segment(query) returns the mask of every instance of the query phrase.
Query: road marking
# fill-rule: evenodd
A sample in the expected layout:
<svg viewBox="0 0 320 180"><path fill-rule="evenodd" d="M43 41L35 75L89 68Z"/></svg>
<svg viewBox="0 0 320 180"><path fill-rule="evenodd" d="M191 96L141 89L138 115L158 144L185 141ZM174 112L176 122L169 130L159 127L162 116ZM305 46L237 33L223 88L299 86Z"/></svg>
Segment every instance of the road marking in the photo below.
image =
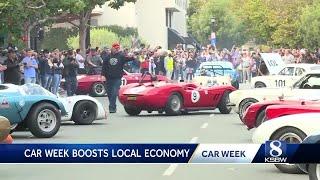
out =
<svg viewBox="0 0 320 180"><path fill-rule="evenodd" d="M210 114L209 117L214 117L216 115L214 114Z"/></svg>
<svg viewBox="0 0 320 180"><path fill-rule="evenodd" d="M189 143L196 143L198 139L198 137L193 137L190 141Z"/></svg>
<svg viewBox="0 0 320 180"><path fill-rule="evenodd" d="M163 174L163 176L171 176L174 172L178 166L178 164L171 164L165 171ZM198 137L193 137L190 141L189 143L196 143L198 139Z"/></svg>
<svg viewBox="0 0 320 180"><path fill-rule="evenodd" d="M171 164L166 170L163 174L163 176L171 176L174 172L178 166L178 164Z"/></svg>
<svg viewBox="0 0 320 180"><path fill-rule="evenodd" d="M204 129L208 127L209 123L204 123L201 127L201 129Z"/></svg>

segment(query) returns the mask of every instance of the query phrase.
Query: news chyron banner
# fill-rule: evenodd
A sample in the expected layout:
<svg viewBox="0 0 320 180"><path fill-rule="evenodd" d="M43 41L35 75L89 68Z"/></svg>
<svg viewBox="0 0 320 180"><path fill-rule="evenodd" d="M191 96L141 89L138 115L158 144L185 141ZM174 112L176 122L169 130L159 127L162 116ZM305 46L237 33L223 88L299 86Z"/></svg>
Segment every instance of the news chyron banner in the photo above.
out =
<svg viewBox="0 0 320 180"><path fill-rule="evenodd" d="M0 163L213 163L293 163L320 163L320 144L287 144L281 141L269 141L264 144L12 144L8 145L4 144L0 145Z"/></svg>

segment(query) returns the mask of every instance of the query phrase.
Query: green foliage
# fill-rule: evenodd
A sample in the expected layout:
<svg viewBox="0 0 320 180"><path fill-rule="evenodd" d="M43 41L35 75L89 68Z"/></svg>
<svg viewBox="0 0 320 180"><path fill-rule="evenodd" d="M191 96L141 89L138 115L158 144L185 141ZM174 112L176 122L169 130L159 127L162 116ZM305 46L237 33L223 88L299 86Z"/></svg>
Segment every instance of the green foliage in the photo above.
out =
<svg viewBox="0 0 320 180"><path fill-rule="evenodd" d="M63 28L51 28L49 31L45 32L45 37L40 43L40 48L43 49L48 49L50 50L56 48L65 50L68 49L67 41L68 37L77 35L78 34L78 30L75 28L71 29Z"/></svg>
<svg viewBox="0 0 320 180"><path fill-rule="evenodd" d="M131 38L128 36L123 37L119 36L115 33L111 31L106 28L92 28L90 34L91 43L92 47L103 47L107 46L110 47L112 43L116 42L120 42L123 47L130 47L131 45ZM68 47L76 49L77 48L79 48L79 35L70 37L67 39L67 43Z"/></svg>
<svg viewBox="0 0 320 180"><path fill-rule="evenodd" d="M210 18L213 16L217 17L219 30L217 31L218 45L224 46L228 46L231 42L241 44L249 40L253 40L256 44L265 44L270 46L283 47L295 47L302 46L313 47L317 45L319 41L314 38L318 33L319 25L317 21L320 17L318 13L319 4L319 0L239 0L207 0L206 3L201 3L201 0L191 0L188 12L189 16L189 20L188 24L191 31L194 36L203 43L208 43L208 37L210 33Z"/></svg>
<svg viewBox="0 0 320 180"><path fill-rule="evenodd" d="M128 27L125 28L117 25L109 25L111 26L106 26L96 27L99 28L106 28L112 32L116 33L117 35L121 37L130 36L138 36L138 32L136 28Z"/></svg>
<svg viewBox="0 0 320 180"><path fill-rule="evenodd" d="M303 12L300 19L299 30L299 34L302 39L302 45L305 47L312 49L319 48L320 46L320 38L319 33L320 35L320 28L319 30L320 24L320 2L317 2L312 5L307 6L303 11Z"/></svg>

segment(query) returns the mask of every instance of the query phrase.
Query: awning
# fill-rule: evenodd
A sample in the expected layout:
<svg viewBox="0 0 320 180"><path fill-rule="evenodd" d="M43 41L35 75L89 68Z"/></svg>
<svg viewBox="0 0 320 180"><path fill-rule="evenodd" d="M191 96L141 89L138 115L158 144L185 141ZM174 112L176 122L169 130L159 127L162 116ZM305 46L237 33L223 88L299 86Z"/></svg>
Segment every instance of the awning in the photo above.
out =
<svg viewBox="0 0 320 180"><path fill-rule="evenodd" d="M197 48L197 49L201 47L201 46L195 39L191 34L188 34L188 37L184 37L177 31L171 28L168 28L168 48L171 49L175 48L177 44L182 44L191 45Z"/></svg>
<svg viewBox="0 0 320 180"><path fill-rule="evenodd" d="M168 47L169 49L173 49L175 48L177 44L185 44L185 40L183 36L179 35L181 34L175 30L171 28L168 28Z"/></svg>

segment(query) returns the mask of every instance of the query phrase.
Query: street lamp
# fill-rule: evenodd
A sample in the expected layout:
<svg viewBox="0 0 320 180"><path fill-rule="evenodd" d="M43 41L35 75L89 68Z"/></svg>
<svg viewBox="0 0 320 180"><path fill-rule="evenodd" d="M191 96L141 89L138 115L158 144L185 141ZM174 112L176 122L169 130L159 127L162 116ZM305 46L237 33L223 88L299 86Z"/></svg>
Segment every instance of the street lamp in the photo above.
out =
<svg viewBox="0 0 320 180"><path fill-rule="evenodd" d="M211 35L211 46L215 47L216 49L216 27L215 29L216 25L216 19L217 18L213 17L211 19L212 30Z"/></svg>

